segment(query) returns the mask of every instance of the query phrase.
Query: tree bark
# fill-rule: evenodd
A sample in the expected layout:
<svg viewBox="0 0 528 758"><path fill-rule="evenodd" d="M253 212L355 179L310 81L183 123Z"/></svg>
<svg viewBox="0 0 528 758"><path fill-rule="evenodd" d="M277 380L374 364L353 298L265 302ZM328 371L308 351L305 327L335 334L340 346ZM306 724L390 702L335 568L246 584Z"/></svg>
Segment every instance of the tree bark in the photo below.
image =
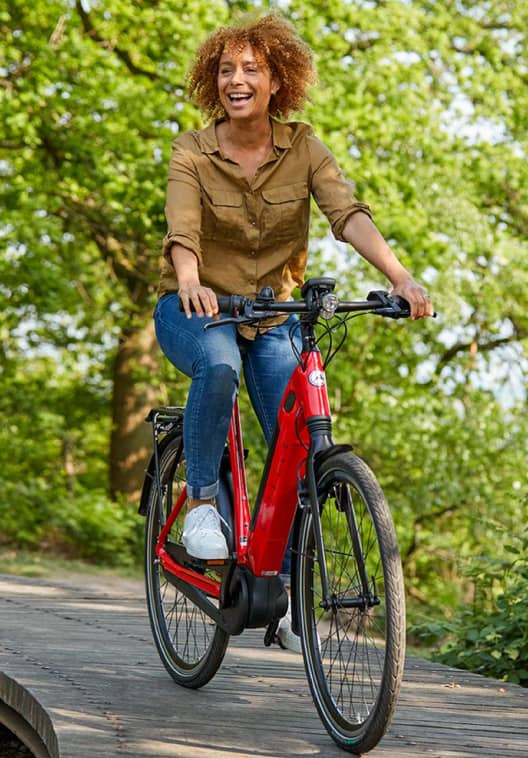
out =
<svg viewBox="0 0 528 758"><path fill-rule="evenodd" d="M145 470L152 449L150 427L144 422L148 410L158 404L158 393L156 389L159 363L159 349L156 341L152 319L139 325L133 325L123 332L115 359L113 373L112 430L110 444L110 491L113 498L122 493L131 501L139 499Z"/></svg>

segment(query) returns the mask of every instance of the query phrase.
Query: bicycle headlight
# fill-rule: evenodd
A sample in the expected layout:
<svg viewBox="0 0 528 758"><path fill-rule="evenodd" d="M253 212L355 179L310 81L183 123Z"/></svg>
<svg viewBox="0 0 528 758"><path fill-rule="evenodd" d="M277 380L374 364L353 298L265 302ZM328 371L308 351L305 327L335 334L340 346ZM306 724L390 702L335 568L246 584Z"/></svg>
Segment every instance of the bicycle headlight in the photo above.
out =
<svg viewBox="0 0 528 758"><path fill-rule="evenodd" d="M321 301L320 316L327 320L331 319L335 314L339 301L335 295L331 293L327 293L321 297Z"/></svg>

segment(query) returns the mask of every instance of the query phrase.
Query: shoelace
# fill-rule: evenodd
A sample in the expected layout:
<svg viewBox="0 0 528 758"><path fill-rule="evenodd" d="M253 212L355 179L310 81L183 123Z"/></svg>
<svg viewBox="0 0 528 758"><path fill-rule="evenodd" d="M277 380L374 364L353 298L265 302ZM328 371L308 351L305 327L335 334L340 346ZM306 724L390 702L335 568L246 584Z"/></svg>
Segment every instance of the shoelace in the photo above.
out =
<svg viewBox="0 0 528 758"><path fill-rule="evenodd" d="M200 520L196 524L194 528L198 529L203 528L210 528L215 529L218 527L218 523L217 518L226 527L229 532L232 532L232 529L228 522L224 519L218 511L215 510L216 516L209 508L206 513L202 514Z"/></svg>

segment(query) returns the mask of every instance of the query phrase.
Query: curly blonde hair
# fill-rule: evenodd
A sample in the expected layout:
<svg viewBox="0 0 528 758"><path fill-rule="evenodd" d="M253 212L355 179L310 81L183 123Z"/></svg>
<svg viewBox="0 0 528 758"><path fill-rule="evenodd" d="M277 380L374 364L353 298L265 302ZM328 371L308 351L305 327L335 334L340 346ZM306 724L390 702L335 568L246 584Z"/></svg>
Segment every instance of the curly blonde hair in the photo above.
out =
<svg viewBox="0 0 528 758"><path fill-rule="evenodd" d="M271 97L269 108L270 115L286 118L291 113L302 109L308 97L307 91L310 84L315 82L316 76L312 52L309 46L300 38L291 24L273 12L257 20L243 22L237 25L221 28L209 36L197 50L196 58L188 74L188 89L190 97L207 116L212 119L226 116L219 98L217 80L220 59L225 49L240 51L248 44L252 47L257 57L262 57L270 70L272 78L279 82L280 86L276 94Z"/></svg>

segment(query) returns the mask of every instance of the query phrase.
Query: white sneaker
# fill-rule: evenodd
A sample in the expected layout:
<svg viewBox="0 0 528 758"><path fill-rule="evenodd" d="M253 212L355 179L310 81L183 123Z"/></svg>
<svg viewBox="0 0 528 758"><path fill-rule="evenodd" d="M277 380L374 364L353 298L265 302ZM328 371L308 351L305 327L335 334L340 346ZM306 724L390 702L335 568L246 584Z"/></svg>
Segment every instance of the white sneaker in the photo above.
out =
<svg viewBox="0 0 528 758"><path fill-rule="evenodd" d="M182 541L189 555L205 560L226 559L229 553L225 537L221 530L220 517L215 507L211 504L206 504L196 507L189 511L185 517L183 528Z"/></svg>
<svg viewBox="0 0 528 758"><path fill-rule="evenodd" d="M291 623L292 622L290 605L292 600L289 597L288 602L288 609L286 615L280 619L278 628L277 629L277 639L281 648L289 650L296 653L301 653L302 651L300 637L293 633Z"/></svg>

